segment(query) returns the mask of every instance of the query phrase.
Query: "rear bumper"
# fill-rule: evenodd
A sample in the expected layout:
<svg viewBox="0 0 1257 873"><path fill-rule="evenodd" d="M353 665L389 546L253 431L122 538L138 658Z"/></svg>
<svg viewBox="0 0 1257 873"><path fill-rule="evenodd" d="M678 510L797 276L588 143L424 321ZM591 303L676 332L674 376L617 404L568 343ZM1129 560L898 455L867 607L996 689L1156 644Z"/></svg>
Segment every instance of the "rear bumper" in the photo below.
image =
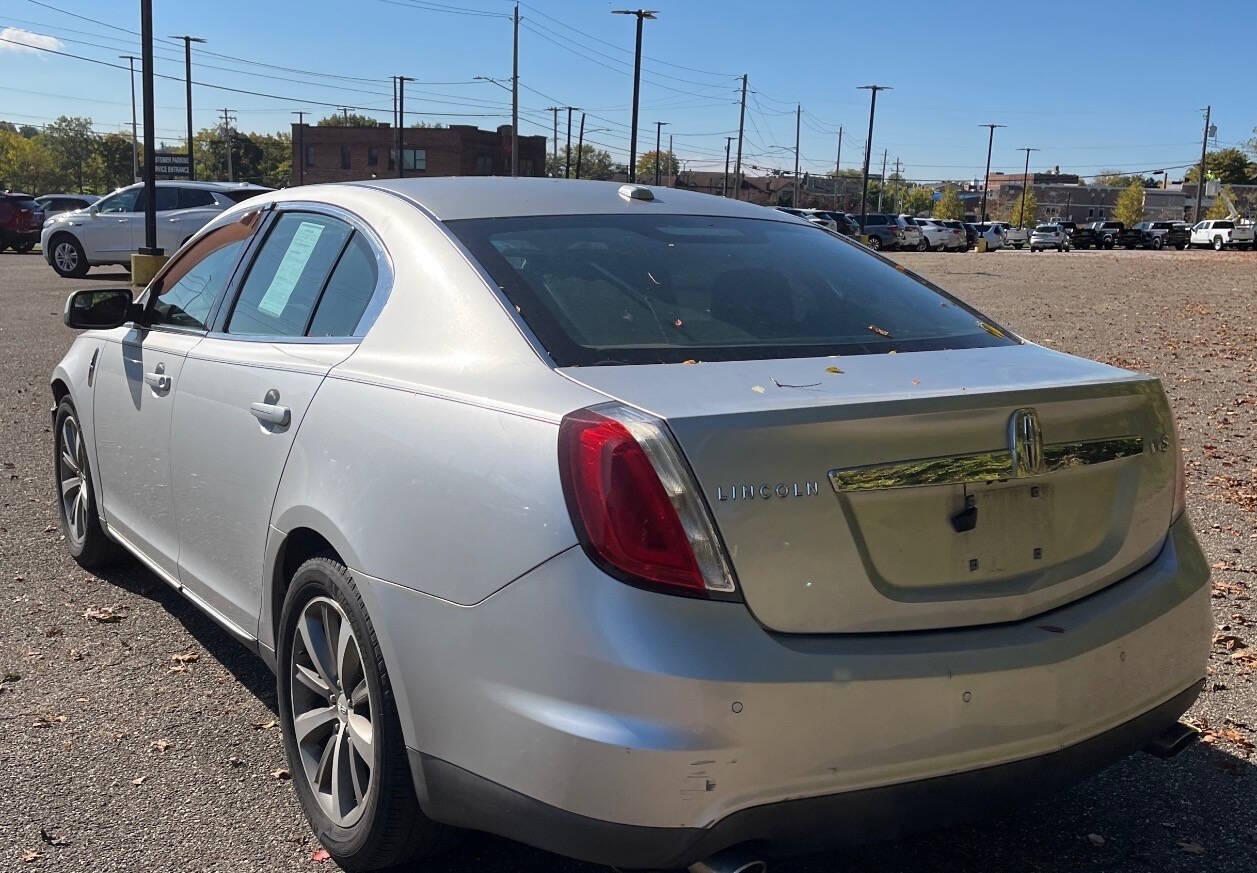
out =
<svg viewBox="0 0 1257 873"><path fill-rule="evenodd" d="M891 837L924 820L933 824L1070 782L1144 745L1188 706L1204 673L1212 629L1206 563L1185 518L1174 525L1158 558L1139 572L1089 597L1023 622L950 631L820 636L768 634L743 605L654 595L607 579L577 549L567 550L473 607L455 606L361 574L358 579L388 661L408 746L424 811L438 821L502 834L572 856L623 867L673 867L741 841L808 842L819 832L840 840Z"/></svg>

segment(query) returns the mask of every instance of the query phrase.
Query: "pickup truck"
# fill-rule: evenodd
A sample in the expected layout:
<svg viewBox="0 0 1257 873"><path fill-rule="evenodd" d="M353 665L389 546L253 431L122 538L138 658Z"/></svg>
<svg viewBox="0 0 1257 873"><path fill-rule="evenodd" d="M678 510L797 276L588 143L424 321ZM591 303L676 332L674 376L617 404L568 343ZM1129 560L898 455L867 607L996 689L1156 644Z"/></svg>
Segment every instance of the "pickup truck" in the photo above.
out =
<svg viewBox="0 0 1257 873"><path fill-rule="evenodd" d="M1184 222L1162 221L1145 221L1120 231L1116 240L1117 245L1127 248L1149 248L1157 250L1171 246L1180 250L1186 248L1189 237L1189 232Z"/></svg>
<svg viewBox="0 0 1257 873"><path fill-rule="evenodd" d="M1124 229L1124 224L1119 221L1095 221L1083 226L1093 231L1094 237L1094 244L1096 248L1112 249L1117 243L1118 234Z"/></svg>
<svg viewBox="0 0 1257 873"><path fill-rule="evenodd" d="M1020 249L1026 245L1029 239L1030 229L1023 227L1016 227L1009 225L1004 225L1005 235L1005 245Z"/></svg>
<svg viewBox="0 0 1257 873"><path fill-rule="evenodd" d="M1200 221L1192 227L1190 233L1190 246L1210 246L1216 251L1221 251L1226 248L1242 248L1251 249L1254 245L1254 226L1242 224L1229 219Z"/></svg>
<svg viewBox="0 0 1257 873"><path fill-rule="evenodd" d="M1071 249L1086 249L1092 247L1100 248L1095 231L1089 226L1079 226L1075 221L1058 221L1057 223L1067 232L1070 238Z"/></svg>

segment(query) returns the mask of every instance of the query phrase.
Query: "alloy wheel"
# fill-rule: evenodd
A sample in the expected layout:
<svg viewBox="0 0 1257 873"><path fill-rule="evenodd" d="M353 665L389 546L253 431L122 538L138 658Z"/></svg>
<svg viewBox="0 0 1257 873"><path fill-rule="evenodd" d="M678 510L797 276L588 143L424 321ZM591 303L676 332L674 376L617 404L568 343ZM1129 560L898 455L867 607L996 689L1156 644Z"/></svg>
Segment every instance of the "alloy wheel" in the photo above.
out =
<svg viewBox="0 0 1257 873"><path fill-rule="evenodd" d="M53 254L55 263L59 269L65 272L73 272L77 267L79 258L77 249L73 244L67 241L62 241L55 246Z"/></svg>
<svg viewBox="0 0 1257 873"><path fill-rule="evenodd" d="M87 476L83 441L81 431L75 417L71 414L64 418L58 437L58 452L57 471L62 509L68 533L77 548L85 541L88 528L88 507L90 486Z"/></svg>
<svg viewBox="0 0 1257 873"><path fill-rule="evenodd" d="M304 778L324 813L337 825L350 828L363 814L374 766L375 714L360 650L349 621L339 604L327 597L315 597L302 609L293 638L290 677L294 736L298 746Z"/></svg>

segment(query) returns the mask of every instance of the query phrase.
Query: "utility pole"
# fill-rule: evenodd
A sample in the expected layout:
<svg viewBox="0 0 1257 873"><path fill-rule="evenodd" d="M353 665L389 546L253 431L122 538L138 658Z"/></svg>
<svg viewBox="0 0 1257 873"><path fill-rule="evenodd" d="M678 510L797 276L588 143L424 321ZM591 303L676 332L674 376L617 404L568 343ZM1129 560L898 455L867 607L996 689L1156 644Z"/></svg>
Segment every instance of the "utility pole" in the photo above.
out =
<svg viewBox="0 0 1257 873"><path fill-rule="evenodd" d="M512 83L512 131L511 154L511 177L517 177L519 156L518 147L518 129L519 121L518 117L519 77L518 65L519 61L519 7L518 2L514 4L513 27L513 60ZM579 175L579 158L578 160L578 177Z"/></svg>
<svg viewBox="0 0 1257 873"><path fill-rule="evenodd" d="M404 131L405 127L404 116L404 81L415 81L412 77L398 75L396 79L398 88L396 141L397 157L397 178L404 178Z"/></svg>
<svg viewBox="0 0 1257 873"><path fill-rule="evenodd" d="M1025 207L1027 196L1027 192L1032 183L1029 172L1029 168L1030 152L1040 150L1035 148L1024 147L1020 149L1026 153L1025 163L1025 167L1023 175L1023 188L1022 199L1019 216L1019 227L1024 229ZM1065 220L1069 220L1068 211L1068 199L1067 201L1067 212Z"/></svg>
<svg viewBox="0 0 1257 873"><path fill-rule="evenodd" d="M1204 132L1202 138L1201 160L1198 170L1198 177L1197 194L1193 214L1193 224L1197 223L1201 218L1203 199L1205 192L1205 174L1206 156L1211 113L1211 105L1206 107L1205 112Z"/></svg>
<svg viewBox="0 0 1257 873"><path fill-rule="evenodd" d="M200 43L206 43L205 39L188 35L170 36L170 38L183 40L185 48L185 75L188 154L189 180L195 180L193 147L194 139L193 133L191 63L190 47L193 42Z"/></svg>
<svg viewBox="0 0 1257 873"><path fill-rule="evenodd" d="M636 40L631 128L629 172L629 182L636 182L636 163L639 108L640 82L642 47L643 23L645 19L655 20L657 11L642 9L636 10L613 10L612 14L633 15L637 17L636 32Z"/></svg>
<svg viewBox="0 0 1257 873"><path fill-rule="evenodd" d="M297 149L298 155L297 163L298 169L298 185L304 185L304 166L305 162L304 143L304 127L305 129L304 116L307 111L294 111L289 114L294 114L298 115L298 133L299 133Z"/></svg>
<svg viewBox="0 0 1257 873"><path fill-rule="evenodd" d="M134 76L134 62L138 59L131 55L119 55L119 58L128 59L130 70L131 94L132 122L132 142L133 164L133 181L139 181L138 141Z"/></svg>
<svg viewBox="0 0 1257 873"><path fill-rule="evenodd" d="M796 140L794 152L794 170L792 200L792 207L799 208L800 199L799 180L800 139L801 121L801 104L796 104Z"/></svg>
<svg viewBox="0 0 1257 873"><path fill-rule="evenodd" d="M731 144L736 137L726 136L726 147L724 171L722 182L722 186L721 197L727 197L729 188L729 168Z"/></svg>
<svg viewBox="0 0 1257 873"><path fill-rule="evenodd" d="M578 107L566 106L567 114L567 139L565 149L566 153L565 158L565 166L564 179L569 178L572 158L571 153L571 123L572 111L580 108Z"/></svg>
<svg viewBox="0 0 1257 873"><path fill-rule="evenodd" d="M343 114L343 118L347 126L348 120L348 116L350 107L345 106L341 106L336 108L341 110Z"/></svg>
<svg viewBox="0 0 1257 873"><path fill-rule="evenodd" d="M989 182L990 165L993 145L993 135L995 129L1005 127L1005 125L988 123L989 124L978 125L989 128L988 150L981 202L980 223L986 223L986 211Z"/></svg>
<svg viewBox="0 0 1257 873"><path fill-rule="evenodd" d="M221 111L223 115L223 133L226 144L227 169L228 181L234 181L234 174L232 158L232 139L230 123L233 117L229 115L229 108L223 108Z"/></svg>
<svg viewBox="0 0 1257 873"><path fill-rule="evenodd" d="M741 88L740 112L738 134L738 144L734 174L734 199L740 199L741 177L741 165L746 104L746 98L748 78L747 74L743 74Z"/></svg>
<svg viewBox="0 0 1257 873"><path fill-rule="evenodd" d="M660 122L656 122L657 131L656 148L654 183L657 186L661 184L661 169L662 165L661 144L661 128L669 123L665 122Z"/></svg>
<svg viewBox="0 0 1257 873"><path fill-rule="evenodd" d="M576 160L576 178L581 179L581 173L583 150L583 137L585 129L585 123L586 113L582 111L579 128L578 141L578 146Z"/></svg>
<svg viewBox="0 0 1257 873"><path fill-rule="evenodd" d="M152 0L141 0L142 84L145 127L144 149L145 235L145 244L138 254L161 256L162 250L157 247L156 213L154 102Z"/></svg>
<svg viewBox="0 0 1257 873"><path fill-rule="evenodd" d="M838 139L837 154L835 166L834 194L835 196L835 209L839 209L840 201L841 177L841 156L844 127L840 125L838 132Z"/></svg>
<svg viewBox="0 0 1257 873"><path fill-rule="evenodd" d="M673 135L670 134L669 141L669 163L668 165L670 170L674 160L673 139ZM672 187L676 187L679 174L679 162L678 164L678 171L673 174L673 182Z"/></svg>
<svg viewBox="0 0 1257 873"><path fill-rule="evenodd" d="M900 196L902 185L902 178L900 174L900 168L901 162L898 156L895 163L895 173L894 175L895 183L894 213L899 214Z"/></svg>
<svg viewBox="0 0 1257 873"><path fill-rule="evenodd" d="M858 86L858 90L869 90L871 95L869 123L863 165L863 177L861 203L860 229L863 234L867 219L867 194L869 167L874 125L876 98L878 92L882 90L890 90L890 86L873 85Z"/></svg>
<svg viewBox="0 0 1257 873"><path fill-rule="evenodd" d="M551 111L553 115L553 156L557 167L557 148L558 144L557 127L557 113L563 107L553 106L551 107L547 107L545 111Z"/></svg>
<svg viewBox="0 0 1257 873"><path fill-rule="evenodd" d="M883 195L885 187L888 150L884 149L883 160L878 195L878 212L882 212L883 200Z"/></svg>

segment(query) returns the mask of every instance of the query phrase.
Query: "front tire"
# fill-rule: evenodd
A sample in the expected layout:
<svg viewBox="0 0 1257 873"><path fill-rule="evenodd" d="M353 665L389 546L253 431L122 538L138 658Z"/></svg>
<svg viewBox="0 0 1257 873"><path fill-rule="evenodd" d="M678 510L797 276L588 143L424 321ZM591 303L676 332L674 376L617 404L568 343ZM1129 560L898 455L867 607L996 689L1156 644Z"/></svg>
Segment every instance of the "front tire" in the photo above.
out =
<svg viewBox="0 0 1257 873"><path fill-rule="evenodd" d="M928 243L923 239L916 245L916 251L920 252L929 251Z"/></svg>
<svg viewBox="0 0 1257 873"><path fill-rule="evenodd" d="M81 278L87 274L89 266L86 254L82 246L76 238L69 234L61 234L52 238L50 245L52 249L51 263L55 271L61 276L67 278Z"/></svg>
<svg viewBox="0 0 1257 873"><path fill-rule="evenodd" d="M336 862L347 871L371 871L398 865L442 848L449 832L423 815L416 797L389 676L374 629L350 571L333 558L317 557L305 561L293 575L281 612L277 646L277 690L285 749L298 797L315 836Z"/></svg>
<svg viewBox="0 0 1257 873"><path fill-rule="evenodd" d="M61 526L69 554L84 569L94 569L116 561L122 554L120 547L105 533L100 523L93 489L87 449L74 405L68 394L59 402L54 424L53 460L54 484Z"/></svg>
<svg viewBox="0 0 1257 873"><path fill-rule="evenodd" d="M883 247L880 237L873 235L869 237L869 247L875 251L881 251Z"/></svg>
<svg viewBox="0 0 1257 873"><path fill-rule="evenodd" d="M1224 244L1223 239L1219 236L1215 236L1212 242L1212 246L1214 250L1219 252L1224 249Z"/></svg>
<svg viewBox="0 0 1257 873"><path fill-rule="evenodd" d="M23 240L12 244L11 246L16 253L23 254L30 252L34 248L35 242L32 240Z"/></svg>

